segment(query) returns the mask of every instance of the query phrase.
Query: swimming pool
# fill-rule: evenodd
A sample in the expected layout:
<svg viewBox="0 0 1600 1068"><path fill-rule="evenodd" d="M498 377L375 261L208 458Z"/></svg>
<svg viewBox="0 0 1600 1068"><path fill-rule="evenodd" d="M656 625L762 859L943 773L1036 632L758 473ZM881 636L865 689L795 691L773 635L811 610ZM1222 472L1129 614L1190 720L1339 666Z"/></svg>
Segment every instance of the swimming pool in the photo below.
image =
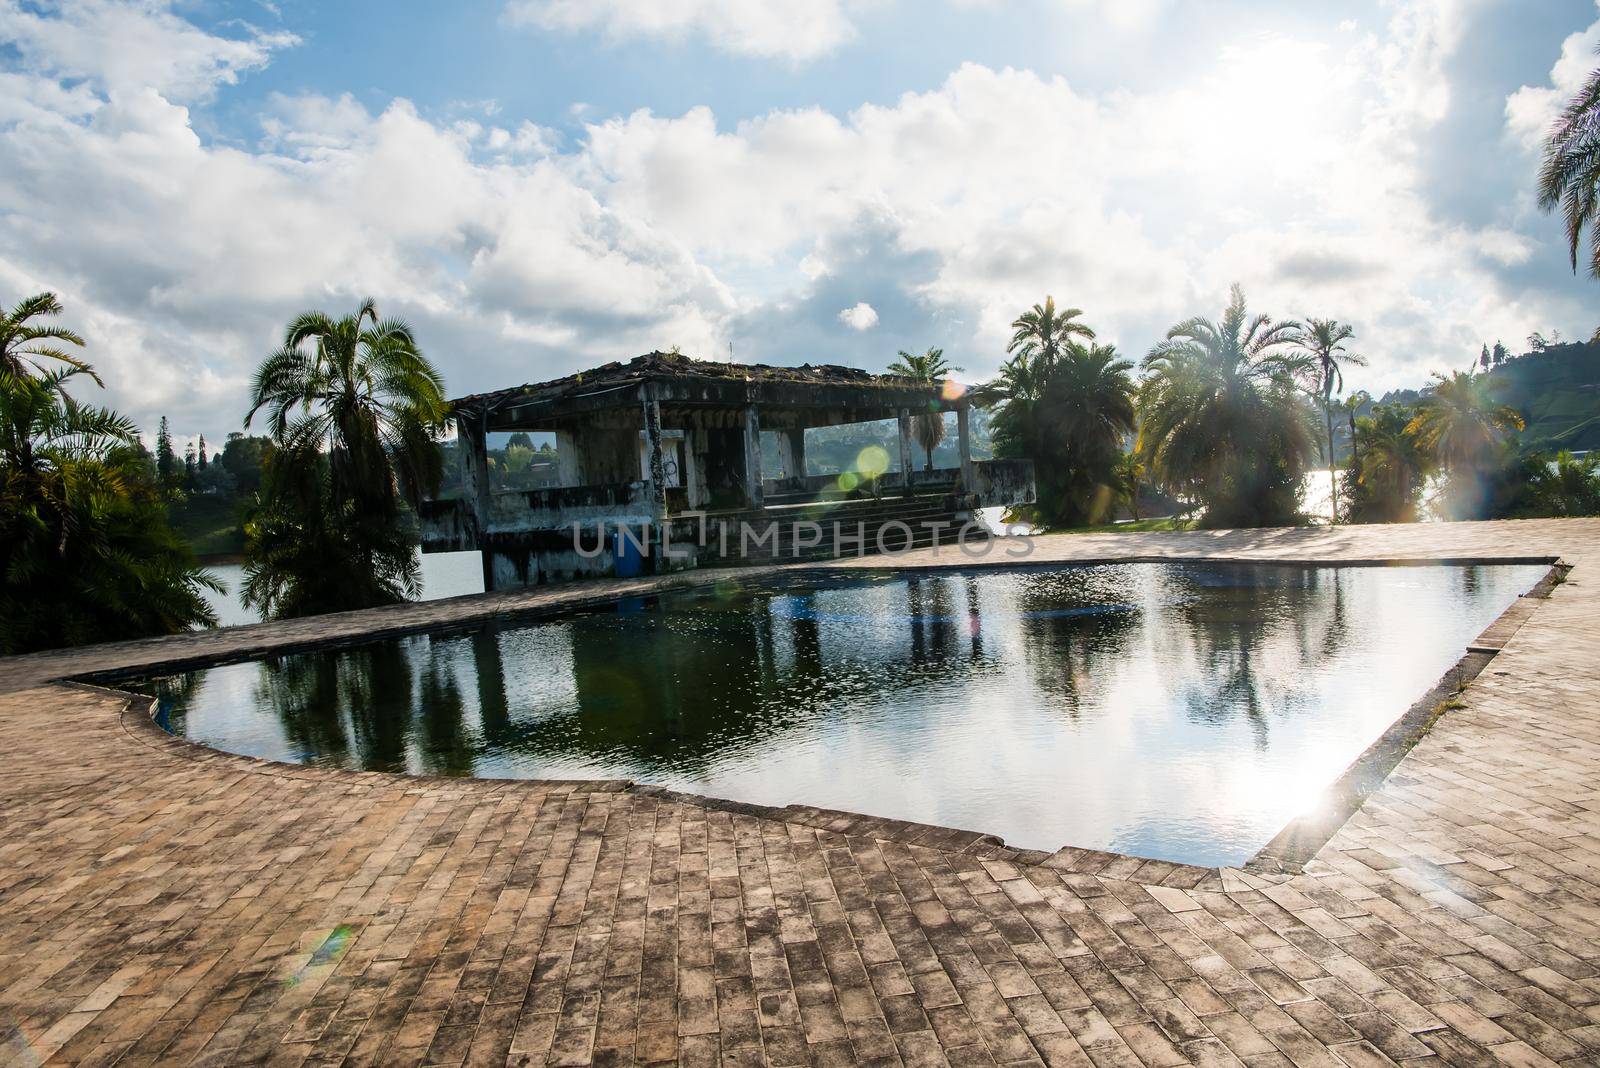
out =
<svg viewBox="0 0 1600 1068"><path fill-rule="evenodd" d="M1259 850L1458 660L1468 642L1548 570L1542 565L1339 567L1174 562L907 574L872 572L701 587L555 618L404 638L212 668L154 680L159 722L175 734L227 751L308 764L441 775L531 778L626 778L704 795L771 805L798 803L997 833L1013 846L1053 849L1067 844L1205 865L1240 863Z"/></svg>

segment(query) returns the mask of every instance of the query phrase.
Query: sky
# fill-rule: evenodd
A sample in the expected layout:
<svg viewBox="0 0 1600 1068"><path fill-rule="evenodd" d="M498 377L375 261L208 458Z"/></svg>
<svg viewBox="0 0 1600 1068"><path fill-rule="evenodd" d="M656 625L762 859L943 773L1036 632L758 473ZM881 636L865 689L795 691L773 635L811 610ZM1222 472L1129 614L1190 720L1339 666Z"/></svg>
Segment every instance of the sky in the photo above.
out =
<svg viewBox="0 0 1600 1068"><path fill-rule="evenodd" d="M1600 282L1573 274L1557 220L1538 211L1533 187L1543 137L1562 102L1600 60L1597 0L694 0L491 0L470 4L289 0L0 0L0 304L54 290L106 383L103 399L152 432L165 414L178 441L241 429L254 369L302 309L347 313L370 295L384 315L408 319L453 396L551 377L660 348L749 363L843 363L880 371L899 351L941 347L971 382L995 373L1016 315L1047 295L1082 312L1101 337L1135 360L1181 319L1218 315L1237 281L1257 312L1348 321L1369 364L1348 383L1380 393L1468 363L1486 341L1521 351L1530 332L1586 339L1600 321Z"/></svg>

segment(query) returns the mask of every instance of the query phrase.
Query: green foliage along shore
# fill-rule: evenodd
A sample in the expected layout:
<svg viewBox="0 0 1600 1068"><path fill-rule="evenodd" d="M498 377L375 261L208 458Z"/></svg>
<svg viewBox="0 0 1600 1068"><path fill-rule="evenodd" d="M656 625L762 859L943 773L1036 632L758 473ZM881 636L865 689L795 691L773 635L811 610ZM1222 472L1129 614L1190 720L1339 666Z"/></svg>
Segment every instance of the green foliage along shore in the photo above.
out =
<svg viewBox="0 0 1600 1068"><path fill-rule="evenodd" d="M257 506L246 529L244 603L270 618L287 618L394 603L420 594L415 511L423 496L439 491L442 456L436 442L448 413L441 376L422 353L407 323L379 317L374 301L366 299L353 314L336 319L319 311L304 312L289 324L281 347L266 357L258 368L246 423L264 414L272 442Z"/></svg>
<svg viewBox="0 0 1600 1068"><path fill-rule="evenodd" d="M140 444L136 426L115 411L85 402L78 394L101 385L89 364L62 346L85 347L84 339L51 321L63 310L52 294L26 299L0 321L0 653L6 654L179 632L217 622L201 590L220 588L167 523L155 461Z"/></svg>

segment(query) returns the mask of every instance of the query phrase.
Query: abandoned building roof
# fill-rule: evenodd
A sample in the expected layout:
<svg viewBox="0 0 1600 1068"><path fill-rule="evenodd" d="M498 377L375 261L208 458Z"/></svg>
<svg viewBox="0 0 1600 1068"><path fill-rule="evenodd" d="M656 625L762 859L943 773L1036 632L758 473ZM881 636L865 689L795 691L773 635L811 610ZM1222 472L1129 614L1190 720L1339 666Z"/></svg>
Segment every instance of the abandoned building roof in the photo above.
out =
<svg viewBox="0 0 1600 1068"><path fill-rule="evenodd" d="M652 381L735 385L742 382L757 385L782 385L855 388L938 395L939 385L903 376L874 374L861 369L837 365L778 366L702 360L678 353L665 353L657 351L623 362L615 362L557 379L461 397L451 402L455 410L491 412L506 404L546 403L567 398L588 397L603 392Z"/></svg>

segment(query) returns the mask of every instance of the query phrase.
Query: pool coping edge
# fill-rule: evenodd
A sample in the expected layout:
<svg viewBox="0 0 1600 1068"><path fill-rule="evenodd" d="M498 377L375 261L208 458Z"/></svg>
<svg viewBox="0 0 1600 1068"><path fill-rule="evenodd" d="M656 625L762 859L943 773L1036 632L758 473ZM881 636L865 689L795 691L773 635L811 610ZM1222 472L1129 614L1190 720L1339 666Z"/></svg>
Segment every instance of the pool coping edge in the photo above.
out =
<svg viewBox="0 0 1600 1068"><path fill-rule="evenodd" d="M1519 596L1472 640L1456 663L1344 769L1320 794L1318 807L1293 819L1242 865L1242 870L1264 875L1297 875L1383 784L1404 758L1427 734L1560 584L1574 567L1558 559L1549 562L1548 572L1526 593Z"/></svg>

